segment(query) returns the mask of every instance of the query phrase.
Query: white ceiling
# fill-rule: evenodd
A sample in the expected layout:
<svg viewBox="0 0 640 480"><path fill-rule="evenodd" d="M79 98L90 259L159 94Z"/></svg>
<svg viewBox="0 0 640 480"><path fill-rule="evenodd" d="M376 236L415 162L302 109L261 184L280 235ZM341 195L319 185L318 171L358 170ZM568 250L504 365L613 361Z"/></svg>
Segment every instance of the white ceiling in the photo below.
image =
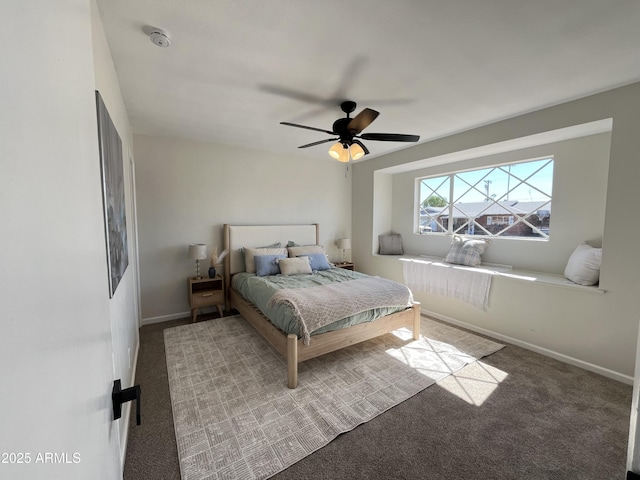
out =
<svg viewBox="0 0 640 480"><path fill-rule="evenodd" d="M330 143L298 151L297 146L331 137L323 133L278 125L281 120L331 130L332 122L343 115L338 105L343 98L358 102L356 113L366 106L382 113L364 132L420 134L421 142L640 80L640 1L629 0L233 0L97 0L133 130L137 133L177 137L308 156L333 162L327 154ZM173 43L168 49L154 46L142 29L151 25L168 31ZM366 141L371 158L412 144Z"/></svg>

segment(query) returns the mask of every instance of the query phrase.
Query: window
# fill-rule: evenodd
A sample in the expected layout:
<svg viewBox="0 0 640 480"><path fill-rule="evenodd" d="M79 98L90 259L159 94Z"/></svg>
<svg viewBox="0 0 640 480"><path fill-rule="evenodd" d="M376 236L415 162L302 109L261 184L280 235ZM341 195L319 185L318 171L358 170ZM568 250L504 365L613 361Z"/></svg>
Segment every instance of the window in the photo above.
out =
<svg viewBox="0 0 640 480"><path fill-rule="evenodd" d="M548 239L551 212L553 173L553 157L453 173L443 176L420 178L417 182L419 190L418 221L418 234L440 233L508 237L527 237Z"/></svg>
<svg viewBox="0 0 640 480"><path fill-rule="evenodd" d="M512 225L514 220L514 216L513 215L507 216L502 215L504 216L487 216L487 225Z"/></svg>

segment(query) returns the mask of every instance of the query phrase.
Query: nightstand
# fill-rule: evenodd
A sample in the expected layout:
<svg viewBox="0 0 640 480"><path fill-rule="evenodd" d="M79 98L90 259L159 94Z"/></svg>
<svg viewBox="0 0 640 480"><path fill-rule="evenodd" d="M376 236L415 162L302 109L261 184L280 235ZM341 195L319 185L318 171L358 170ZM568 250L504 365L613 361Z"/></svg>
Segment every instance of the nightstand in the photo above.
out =
<svg viewBox="0 0 640 480"><path fill-rule="evenodd" d="M335 263L335 265L336 267L354 271L354 263L352 262L342 262L340 263Z"/></svg>
<svg viewBox="0 0 640 480"><path fill-rule="evenodd" d="M223 311L222 307L225 303L224 292L224 281L222 277L217 276L214 278L202 278L200 279L188 278L188 288L189 302L191 309L192 321L196 322L199 308L216 305L221 318L223 315Z"/></svg>

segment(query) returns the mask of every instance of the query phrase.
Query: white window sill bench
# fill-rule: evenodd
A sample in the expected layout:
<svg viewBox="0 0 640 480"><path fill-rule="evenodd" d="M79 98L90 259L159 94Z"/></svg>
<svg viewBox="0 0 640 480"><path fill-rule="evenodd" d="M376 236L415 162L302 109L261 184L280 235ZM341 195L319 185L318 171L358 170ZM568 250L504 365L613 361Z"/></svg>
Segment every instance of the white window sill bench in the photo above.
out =
<svg viewBox="0 0 640 480"><path fill-rule="evenodd" d="M477 267L470 267L445 263L441 257L437 257L424 255L386 255L372 254L378 258L387 258L402 262L402 259L419 260L430 262L434 265L440 264L449 268L453 268L465 270L485 272L489 275L524 282L538 283L587 292L605 295L606 291L598 286L586 286L577 284L568 280L562 275L514 269L510 266L506 265L482 264Z"/></svg>

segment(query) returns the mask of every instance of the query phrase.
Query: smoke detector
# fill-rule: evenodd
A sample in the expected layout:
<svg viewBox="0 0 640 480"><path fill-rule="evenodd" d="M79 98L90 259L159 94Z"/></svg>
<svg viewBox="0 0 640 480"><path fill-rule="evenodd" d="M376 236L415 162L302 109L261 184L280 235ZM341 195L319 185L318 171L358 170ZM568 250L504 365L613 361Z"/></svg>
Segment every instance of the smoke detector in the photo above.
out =
<svg viewBox="0 0 640 480"><path fill-rule="evenodd" d="M157 46L164 48L171 46L171 39L167 33L161 29L157 28L153 28L148 30L147 34L149 35L151 42Z"/></svg>

